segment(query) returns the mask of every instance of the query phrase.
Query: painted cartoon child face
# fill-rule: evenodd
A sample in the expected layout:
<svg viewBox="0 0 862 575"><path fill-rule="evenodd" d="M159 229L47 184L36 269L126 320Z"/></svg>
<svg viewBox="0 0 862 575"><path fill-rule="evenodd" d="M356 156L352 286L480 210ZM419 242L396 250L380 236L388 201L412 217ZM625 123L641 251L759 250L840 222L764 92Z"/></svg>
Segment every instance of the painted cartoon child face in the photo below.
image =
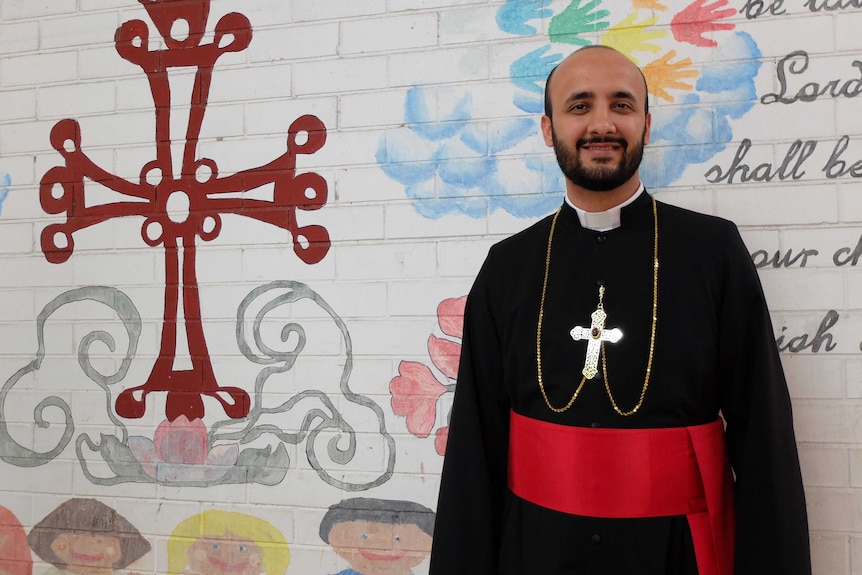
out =
<svg viewBox="0 0 862 575"><path fill-rule="evenodd" d="M67 570L74 573L88 573L112 569L115 563L121 559L121 545L118 537L107 535L95 535L87 533L71 532L58 534L51 544L51 548L54 552L67 566Z"/></svg>
<svg viewBox="0 0 862 575"><path fill-rule="evenodd" d="M432 537L413 524L393 524L364 521L349 521L335 524L329 534L329 543L336 553L350 563L353 569L365 575L409 575L412 568L422 562L430 552Z"/></svg>
<svg viewBox="0 0 862 575"><path fill-rule="evenodd" d="M223 535L201 537L194 542L189 550L188 565L193 572L209 575L259 575L264 571L262 562L263 556L260 547L252 541L227 532Z"/></svg>

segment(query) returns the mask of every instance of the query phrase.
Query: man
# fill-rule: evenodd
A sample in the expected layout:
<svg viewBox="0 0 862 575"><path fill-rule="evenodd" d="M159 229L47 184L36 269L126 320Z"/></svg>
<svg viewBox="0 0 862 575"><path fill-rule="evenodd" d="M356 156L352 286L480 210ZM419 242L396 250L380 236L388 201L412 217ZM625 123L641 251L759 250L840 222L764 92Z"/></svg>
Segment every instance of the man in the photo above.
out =
<svg viewBox="0 0 862 575"><path fill-rule="evenodd" d="M810 575L807 520L787 389L760 284L746 248L732 222L655 202L642 186L637 170L650 135L646 82L639 69L625 56L607 47L587 47L567 57L548 78L542 130L546 144L553 147L566 180L566 200L557 213L492 247L468 297L460 368L443 471L431 559L430 575L543 575L566 574L637 575Z"/></svg>

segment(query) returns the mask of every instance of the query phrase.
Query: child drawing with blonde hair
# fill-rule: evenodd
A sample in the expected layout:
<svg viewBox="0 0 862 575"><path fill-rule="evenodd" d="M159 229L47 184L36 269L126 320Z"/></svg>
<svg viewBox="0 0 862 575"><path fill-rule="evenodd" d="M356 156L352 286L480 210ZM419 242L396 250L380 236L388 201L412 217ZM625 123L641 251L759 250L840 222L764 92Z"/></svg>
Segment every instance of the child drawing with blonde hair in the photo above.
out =
<svg viewBox="0 0 862 575"><path fill-rule="evenodd" d="M287 543L279 530L266 521L241 513L216 510L208 510L182 521L173 531L168 542L168 575L284 575L290 562L290 553Z"/></svg>

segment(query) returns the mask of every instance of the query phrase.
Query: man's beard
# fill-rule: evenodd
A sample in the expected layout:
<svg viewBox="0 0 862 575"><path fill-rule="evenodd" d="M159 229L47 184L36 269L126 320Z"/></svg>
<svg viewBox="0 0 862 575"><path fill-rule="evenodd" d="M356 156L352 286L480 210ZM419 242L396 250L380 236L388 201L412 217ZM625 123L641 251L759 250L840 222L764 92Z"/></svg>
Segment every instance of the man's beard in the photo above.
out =
<svg viewBox="0 0 862 575"><path fill-rule="evenodd" d="M603 192L612 190L624 184L636 173L642 160L645 132L640 141L629 150L627 142L623 138L602 137L583 139L577 141L574 149L558 140L555 132L552 127L552 138L554 150L559 166L566 178L576 185L587 190ZM622 146L623 155L620 161L615 166L611 164L588 167L583 164L580 157L580 150L582 146L600 143L612 143Z"/></svg>

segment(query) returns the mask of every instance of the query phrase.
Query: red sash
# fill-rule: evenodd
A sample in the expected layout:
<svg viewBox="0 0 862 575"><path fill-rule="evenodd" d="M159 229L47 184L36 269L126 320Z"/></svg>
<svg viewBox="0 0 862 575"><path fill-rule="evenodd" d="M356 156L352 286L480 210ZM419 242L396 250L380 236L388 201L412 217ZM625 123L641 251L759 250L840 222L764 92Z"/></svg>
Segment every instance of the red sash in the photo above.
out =
<svg viewBox="0 0 862 575"><path fill-rule="evenodd" d="M559 425L525 417L511 411L508 485L515 495L540 506L575 515L611 518L626 518L686 515L690 526L700 575L733 575L735 516L733 502L733 484L721 419L701 426L652 429L597 429Z"/></svg>

